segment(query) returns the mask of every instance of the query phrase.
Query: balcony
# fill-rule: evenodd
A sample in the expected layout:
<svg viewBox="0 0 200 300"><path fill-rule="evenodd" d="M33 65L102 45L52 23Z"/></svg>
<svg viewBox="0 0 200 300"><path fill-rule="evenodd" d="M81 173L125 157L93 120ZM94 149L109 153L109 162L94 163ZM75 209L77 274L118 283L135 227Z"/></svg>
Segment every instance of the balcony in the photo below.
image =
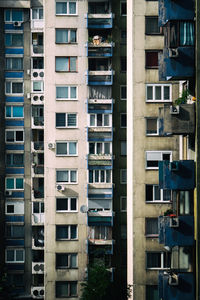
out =
<svg viewBox="0 0 200 300"><path fill-rule="evenodd" d="M113 83L113 79L114 71L112 70L105 70L101 71L87 71L86 75L87 77L87 85L112 85Z"/></svg>
<svg viewBox="0 0 200 300"><path fill-rule="evenodd" d="M113 240L107 241L107 244L100 243L100 239L98 244L98 242L94 242L98 240L92 241L94 240L89 240L88 249L88 254L91 255L97 256L98 254L98 258L99 257L103 256L102 257L106 255L111 255L113 254L113 250L114 242Z"/></svg>
<svg viewBox="0 0 200 300"><path fill-rule="evenodd" d="M44 225L45 216L44 213L33 213L32 216L32 225Z"/></svg>
<svg viewBox="0 0 200 300"><path fill-rule="evenodd" d="M105 211L102 209L103 210L97 209L95 210L89 210L88 213L88 226L113 226L113 219L114 213L111 211Z"/></svg>
<svg viewBox="0 0 200 300"><path fill-rule="evenodd" d="M104 142L102 141L112 142L113 138L113 127L89 127L91 128L87 128L87 141L96 142Z"/></svg>
<svg viewBox="0 0 200 300"><path fill-rule="evenodd" d="M192 216L180 216L176 217L170 216L160 216L158 220L159 236L159 243L169 247L180 246L190 246L194 245L194 217Z"/></svg>
<svg viewBox="0 0 200 300"><path fill-rule="evenodd" d="M171 134L176 134L180 135L187 134L194 134L195 128L195 105L189 104L183 104L176 106L164 105L164 107L163 108L159 108L160 115L159 116L163 121L162 120L163 126L163 133L164 135Z"/></svg>
<svg viewBox="0 0 200 300"><path fill-rule="evenodd" d="M102 42L101 39L99 41L94 40L95 36L93 39L93 42L88 42L86 46L87 48L87 56L90 57L112 57L113 53L113 49L114 43L110 42Z"/></svg>
<svg viewBox="0 0 200 300"><path fill-rule="evenodd" d="M44 164L39 164L33 163L32 166L32 172L33 170L32 174L32 177L44 177Z"/></svg>
<svg viewBox="0 0 200 300"><path fill-rule="evenodd" d="M113 21L114 15L111 13L98 13L100 14L95 13L93 14L87 14L87 28L90 29L111 29L113 26Z"/></svg>
<svg viewBox="0 0 200 300"><path fill-rule="evenodd" d="M32 128L35 129L43 129L44 127L44 117L42 116L32 116Z"/></svg>
<svg viewBox="0 0 200 300"><path fill-rule="evenodd" d="M44 299L45 289L44 291L44 286L37 286L39 287L33 286L35 287L31 287L31 294L33 299Z"/></svg>
<svg viewBox="0 0 200 300"><path fill-rule="evenodd" d="M32 249L39 250L39 249L43 249L44 247L44 227L42 226L35 226L37 227L32 227Z"/></svg>
<svg viewBox="0 0 200 300"><path fill-rule="evenodd" d="M178 190L190 190L195 188L195 162L192 160L182 160L178 161L172 161L174 162L166 161L159 161L159 186L161 189Z"/></svg>
<svg viewBox="0 0 200 300"><path fill-rule="evenodd" d="M44 19L32 19L31 22L31 30L40 29L40 30L44 28Z"/></svg>
<svg viewBox="0 0 200 300"><path fill-rule="evenodd" d="M195 286L194 277L193 273L169 273L164 271L160 271L159 274L159 299L168 300L175 299L194 300L195 298Z"/></svg>
<svg viewBox="0 0 200 300"><path fill-rule="evenodd" d="M87 103L87 113L100 114L112 114L113 112L113 103L112 99L108 100L92 100L94 101L88 100Z"/></svg>
<svg viewBox="0 0 200 300"><path fill-rule="evenodd" d="M32 274L44 274L44 262L32 262Z"/></svg>
<svg viewBox="0 0 200 300"><path fill-rule="evenodd" d="M34 141L32 142L31 143L31 151L34 152L42 152L43 154L44 150L44 142L42 141Z"/></svg>
<svg viewBox="0 0 200 300"><path fill-rule="evenodd" d="M195 16L195 2L192 0L191 1L185 0L180 1L172 0L159 0L159 26L161 26L165 25L168 21L173 20L193 20Z"/></svg>

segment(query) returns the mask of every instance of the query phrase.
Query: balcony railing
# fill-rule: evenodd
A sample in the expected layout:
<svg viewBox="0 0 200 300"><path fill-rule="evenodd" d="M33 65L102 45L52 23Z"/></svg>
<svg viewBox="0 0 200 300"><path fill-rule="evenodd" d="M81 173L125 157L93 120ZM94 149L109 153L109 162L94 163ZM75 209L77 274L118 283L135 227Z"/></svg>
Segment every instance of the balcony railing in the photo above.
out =
<svg viewBox="0 0 200 300"><path fill-rule="evenodd" d="M111 13L109 14L87 14L87 28L92 28L96 29L103 28L108 28L108 29L113 27L113 19L114 15Z"/></svg>
<svg viewBox="0 0 200 300"><path fill-rule="evenodd" d="M32 225L44 225L45 216L44 213L33 213L32 216Z"/></svg>
<svg viewBox="0 0 200 300"><path fill-rule="evenodd" d="M113 78L114 72L115 71L111 70L103 71L87 71L87 84L90 85L112 85L113 83Z"/></svg>
<svg viewBox="0 0 200 300"><path fill-rule="evenodd" d="M115 45L111 42L109 43L103 42L101 42L97 44L93 43L89 42L91 43L87 43L87 56L90 57L112 57L113 53L113 45Z"/></svg>
<svg viewBox="0 0 200 300"><path fill-rule="evenodd" d="M44 117L34 117L33 115L32 120L32 124L33 128L43 128L44 124Z"/></svg>
<svg viewBox="0 0 200 300"><path fill-rule="evenodd" d="M32 56L42 56L40 55L44 53L44 46L42 45L32 45Z"/></svg>
<svg viewBox="0 0 200 300"><path fill-rule="evenodd" d="M44 151L44 142L42 141L38 141L36 142L32 142L32 151Z"/></svg>

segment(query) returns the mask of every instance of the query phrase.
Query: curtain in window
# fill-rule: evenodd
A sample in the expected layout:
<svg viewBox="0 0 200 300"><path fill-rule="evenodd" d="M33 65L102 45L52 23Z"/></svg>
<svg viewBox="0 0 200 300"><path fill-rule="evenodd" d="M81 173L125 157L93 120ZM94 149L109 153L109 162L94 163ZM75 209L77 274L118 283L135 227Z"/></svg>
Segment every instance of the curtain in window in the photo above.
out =
<svg viewBox="0 0 200 300"><path fill-rule="evenodd" d="M57 113L56 116L56 127L65 127L66 125L65 118L66 120L66 114L64 113Z"/></svg>
<svg viewBox="0 0 200 300"><path fill-rule="evenodd" d="M56 148L56 154L57 154L60 155L58 154L66 155L67 153L67 143L57 143Z"/></svg>
<svg viewBox="0 0 200 300"><path fill-rule="evenodd" d="M75 127L76 125L76 114L68 114L68 124L66 124L70 127Z"/></svg>
<svg viewBox="0 0 200 300"><path fill-rule="evenodd" d="M180 22L180 45L183 46L190 46L194 45L194 23L192 22L184 21L186 22L181 21L183 22Z"/></svg>
<svg viewBox="0 0 200 300"><path fill-rule="evenodd" d="M67 12L67 3L65 2L57 2L56 5L56 14L66 14Z"/></svg>
<svg viewBox="0 0 200 300"><path fill-rule="evenodd" d="M76 43L76 30L70 30L70 42L74 43L75 41Z"/></svg>
<svg viewBox="0 0 200 300"><path fill-rule="evenodd" d="M112 97L112 91L110 87L89 87L89 98L92 99L111 99Z"/></svg>
<svg viewBox="0 0 200 300"><path fill-rule="evenodd" d="M76 14L76 2L69 2L69 14Z"/></svg>
<svg viewBox="0 0 200 300"><path fill-rule="evenodd" d="M68 182L69 180L68 176L69 174L68 173L70 172L66 171L57 171L56 174L56 178L57 176L56 181L59 182Z"/></svg>
<svg viewBox="0 0 200 300"><path fill-rule="evenodd" d="M56 42L59 43L68 43L68 30L64 29L60 29L58 30L57 28L56 33Z"/></svg>
<svg viewBox="0 0 200 300"><path fill-rule="evenodd" d="M69 145L69 154L74 155L72 154L76 154L76 142L70 142Z"/></svg>
<svg viewBox="0 0 200 300"><path fill-rule="evenodd" d="M70 98L72 99L76 99L77 95L76 97L76 87L70 87Z"/></svg>
<svg viewBox="0 0 200 300"><path fill-rule="evenodd" d="M68 97L68 87L56 87L56 98L67 99Z"/></svg>
<svg viewBox="0 0 200 300"><path fill-rule="evenodd" d="M56 60L56 71L68 71L68 59L65 57L57 57Z"/></svg>

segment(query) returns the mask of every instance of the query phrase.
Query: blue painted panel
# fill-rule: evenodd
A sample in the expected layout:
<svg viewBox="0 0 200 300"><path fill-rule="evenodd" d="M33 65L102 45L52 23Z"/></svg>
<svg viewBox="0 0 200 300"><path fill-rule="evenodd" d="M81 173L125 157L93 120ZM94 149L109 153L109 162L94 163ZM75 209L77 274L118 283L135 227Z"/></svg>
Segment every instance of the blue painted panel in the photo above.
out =
<svg viewBox="0 0 200 300"><path fill-rule="evenodd" d="M90 81L90 79L88 79L88 85L93 85L97 86L95 85L102 86L106 86L104 85L108 86L107 85L109 86L113 84L113 80L109 81Z"/></svg>
<svg viewBox="0 0 200 300"><path fill-rule="evenodd" d="M24 174L24 168L6 168L6 174Z"/></svg>
<svg viewBox="0 0 200 300"><path fill-rule="evenodd" d="M18 103L16 102L23 103L24 101L24 97L10 97L6 96L5 101L10 103L11 102Z"/></svg>
<svg viewBox="0 0 200 300"><path fill-rule="evenodd" d="M24 264L23 263L19 264L14 263L16 264L12 263L14 264L11 263L7 263L6 266L7 269L10 270L24 270Z"/></svg>
<svg viewBox="0 0 200 300"><path fill-rule="evenodd" d="M24 144L6 144L6 150L24 150Z"/></svg>
<svg viewBox="0 0 200 300"><path fill-rule="evenodd" d="M12 126L16 127L18 126L22 127L20 126L24 126L24 120L6 120L5 125L8 126Z"/></svg>
<svg viewBox="0 0 200 300"><path fill-rule="evenodd" d="M101 165L97 166L99 165L92 166L94 165L88 165L88 169L91 170L111 170L112 168L112 166L110 165L103 166Z"/></svg>
<svg viewBox="0 0 200 300"><path fill-rule="evenodd" d="M159 0L159 26L161 26L165 25L168 21L173 20L193 20L195 15L195 11L194 2L193 0L188 1L188 0L175 1L173 0Z"/></svg>
<svg viewBox="0 0 200 300"><path fill-rule="evenodd" d="M159 274L159 299L168 300L173 300L171 299L180 300L178 299L185 300L194 300L195 298L195 290L194 277L193 273L178 273L178 284L177 286L169 285L168 281L170 276L166 273L168 272L160 271Z"/></svg>
<svg viewBox="0 0 200 300"><path fill-rule="evenodd" d="M92 216L88 216L88 226L113 226L113 218L111 217L105 217L101 216L103 217L97 216L99 217Z"/></svg>
<svg viewBox="0 0 200 300"><path fill-rule="evenodd" d="M6 246L24 246L25 244L24 239L19 240L21 239L13 239L11 240L6 240Z"/></svg>
<svg viewBox="0 0 200 300"><path fill-rule="evenodd" d="M163 54L159 54L159 80L165 81L168 80L184 80L195 76L195 52L194 47L178 47L178 57L169 57L169 49L165 48L163 50Z"/></svg>
<svg viewBox="0 0 200 300"><path fill-rule="evenodd" d="M12 22L11 24L4 24L4 29L7 30L23 30L23 23L21 23L21 26L14 26Z"/></svg>
<svg viewBox="0 0 200 300"><path fill-rule="evenodd" d="M6 215L5 217L5 221L8 222L24 222L24 216L16 216Z"/></svg>
<svg viewBox="0 0 200 300"><path fill-rule="evenodd" d="M88 194L88 198L95 199L106 199L107 198L111 199L113 195L112 196L112 192L111 194Z"/></svg>
<svg viewBox="0 0 200 300"><path fill-rule="evenodd" d="M190 190L195 188L195 164L193 160L183 160L179 161L173 161L173 164L168 161L159 161L159 186L161 189L182 190ZM177 168L176 170L172 169L172 168L174 164Z"/></svg>
<svg viewBox="0 0 200 300"><path fill-rule="evenodd" d="M24 76L24 72L5 72L5 78L23 78Z"/></svg>
<svg viewBox="0 0 200 300"><path fill-rule="evenodd" d="M180 216L178 217L179 221L179 226L177 227L170 227L170 217L164 216L160 216L158 219L159 239L159 243L169 247L180 246L190 246L194 245L194 217L192 216Z"/></svg>
<svg viewBox="0 0 200 300"><path fill-rule="evenodd" d="M5 48L5 54L24 54L24 49L22 48Z"/></svg>
<svg viewBox="0 0 200 300"><path fill-rule="evenodd" d="M106 141L107 142L112 142L113 140L114 139L106 138L90 138L88 137L87 141L96 142Z"/></svg>

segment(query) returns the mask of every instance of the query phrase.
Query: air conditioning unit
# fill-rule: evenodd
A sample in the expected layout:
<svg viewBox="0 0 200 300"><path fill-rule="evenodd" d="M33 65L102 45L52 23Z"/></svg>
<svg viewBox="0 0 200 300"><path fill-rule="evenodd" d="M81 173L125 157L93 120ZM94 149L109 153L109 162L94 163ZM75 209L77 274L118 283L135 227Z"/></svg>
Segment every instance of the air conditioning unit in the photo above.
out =
<svg viewBox="0 0 200 300"><path fill-rule="evenodd" d="M27 99L30 99L31 98L31 94L29 93L27 93Z"/></svg>
<svg viewBox="0 0 200 300"><path fill-rule="evenodd" d="M5 196L11 196L12 195L12 191L5 191Z"/></svg>
<svg viewBox="0 0 200 300"><path fill-rule="evenodd" d="M170 171L178 171L179 169L179 165L178 161L173 161L175 162L171 162L169 166Z"/></svg>
<svg viewBox="0 0 200 300"><path fill-rule="evenodd" d="M32 287L32 295L33 299L43 299L44 297L45 292L44 291L44 287Z"/></svg>
<svg viewBox="0 0 200 300"><path fill-rule="evenodd" d="M175 228L179 227L179 218L177 217L170 217L170 222L169 226L173 228Z"/></svg>
<svg viewBox="0 0 200 300"><path fill-rule="evenodd" d="M23 22L18 21L14 21L16 22L13 22L13 26L16 27L20 27L22 23Z"/></svg>
<svg viewBox="0 0 200 300"><path fill-rule="evenodd" d="M177 58L179 55L178 48L170 48L169 51L169 57L172 58Z"/></svg>
<svg viewBox="0 0 200 300"><path fill-rule="evenodd" d="M48 143L48 149L55 149L55 143Z"/></svg>
<svg viewBox="0 0 200 300"><path fill-rule="evenodd" d="M44 263L37 263L33 265L33 271L37 273L43 273L44 271Z"/></svg>
<svg viewBox="0 0 200 300"><path fill-rule="evenodd" d="M178 284L178 275L176 274L171 274L170 276L169 274L169 277L168 281L169 285L177 286Z"/></svg>
<svg viewBox="0 0 200 300"><path fill-rule="evenodd" d="M64 191L65 190L65 186L61 185L57 185L56 187L57 191Z"/></svg>
<svg viewBox="0 0 200 300"><path fill-rule="evenodd" d="M179 105L175 106L171 105L170 108L170 114L178 115L180 111L180 109Z"/></svg>

